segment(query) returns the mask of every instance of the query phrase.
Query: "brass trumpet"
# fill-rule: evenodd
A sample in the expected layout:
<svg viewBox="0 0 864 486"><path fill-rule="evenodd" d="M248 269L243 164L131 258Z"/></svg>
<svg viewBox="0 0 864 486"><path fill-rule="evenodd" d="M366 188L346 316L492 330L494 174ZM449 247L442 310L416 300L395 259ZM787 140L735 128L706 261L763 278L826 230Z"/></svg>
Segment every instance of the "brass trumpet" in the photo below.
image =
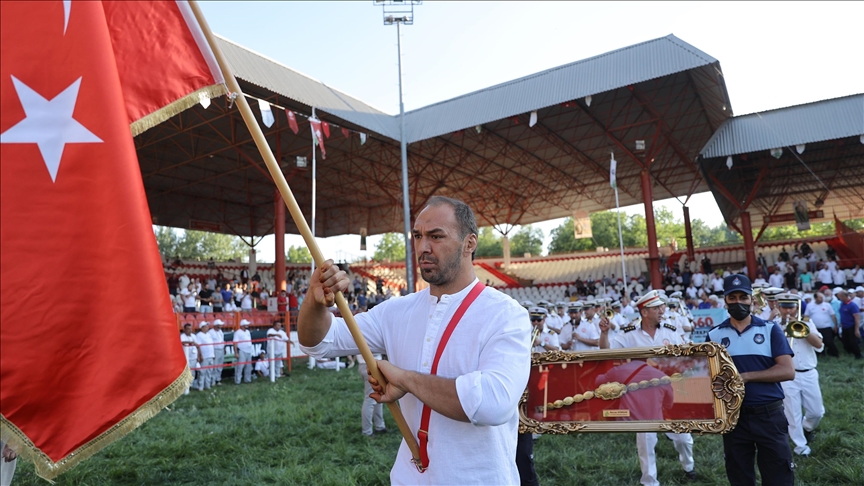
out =
<svg viewBox="0 0 864 486"><path fill-rule="evenodd" d="M531 347L533 348L535 342L541 331L540 329L535 327L532 333L531 342Z"/></svg>
<svg viewBox="0 0 864 486"><path fill-rule="evenodd" d="M791 347L792 339L804 339L808 337L810 333L809 326L801 319L801 307L799 303L797 310L797 319L787 322L784 333L789 339Z"/></svg>
<svg viewBox="0 0 864 486"><path fill-rule="evenodd" d="M615 316L614 310L608 309L604 312L605 317L609 320L613 319Z"/></svg>
<svg viewBox="0 0 864 486"><path fill-rule="evenodd" d="M757 288L753 290L752 295L753 305L757 311L761 311L767 304L761 288Z"/></svg>

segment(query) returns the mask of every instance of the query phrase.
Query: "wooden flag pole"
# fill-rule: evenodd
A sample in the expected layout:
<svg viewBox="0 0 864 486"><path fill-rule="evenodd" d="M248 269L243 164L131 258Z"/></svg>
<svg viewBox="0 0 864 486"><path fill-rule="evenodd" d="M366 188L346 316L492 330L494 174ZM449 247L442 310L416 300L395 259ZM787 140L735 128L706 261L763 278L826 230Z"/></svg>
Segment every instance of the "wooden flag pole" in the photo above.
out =
<svg viewBox="0 0 864 486"><path fill-rule="evenodd" d="M236 104L280 193L317 266L321 266L325 260L273 154L236 79L230 69L197 3L193 0L189 3L200 26L218 62L230 92L237 95ZM386 385L387 381L380 372L375 359L364 338L342 293L338 291L335 296L335 302L347 325L372 376L382 385ZM397 403L387 403L387 405L417 464L420 460L419 447L405 420Z"/></svg>

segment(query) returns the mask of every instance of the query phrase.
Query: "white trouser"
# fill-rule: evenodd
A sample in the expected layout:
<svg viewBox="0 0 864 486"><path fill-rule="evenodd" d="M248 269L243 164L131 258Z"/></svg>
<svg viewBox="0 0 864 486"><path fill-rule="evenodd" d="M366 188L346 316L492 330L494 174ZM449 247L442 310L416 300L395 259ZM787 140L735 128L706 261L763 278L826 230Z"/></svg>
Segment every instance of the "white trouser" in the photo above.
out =
<svg viewBox="0 0 864 486"><path fill-rule="evenodd" d="M247 351L237 350L237 362L249 362L249 364L235 365L235 383L240 384L242 378L246 383L251 383L253 366L251 363L252 357L252 353Z"/></svg>
<svg viewBox="0 0 864 486"><path fill-rule="evenodd" d="M308 369L314 369L316 366L316 359L310 356L308 358Z"/></svg>
<svg viewBox="0 0 864 486"><path fill-rule="evenodd" d="M199 372L197 387L199 391L211 388L212 373L213 369L211 368L207 368L205 369L200 369ZM212 366L214 362L214 358L203 358L200 364L200 368Z"/></svg>
<svg viewBox="0 0 864 486"><path fill-rule="evenodd" d="M819 382L818 372L815 368L810 371L804 372L796 372L794 381L780 382L785 395L784 402L784 409L788 424L789 435L795 446L793 451L797 454L811 454L803 431L813 431L818 425L825 413ZM804 413L802 417L802 404Z"/></svg>
<svg viewBox="0 0 864 486"><path fill-rule="evenodd" d="M655 446L657 442L657 433L637 433L636 436L637 447L642 475L640 483L646 486L659 486L660 484L657 478L657 470L656 463ZM691 434L682 434L666 433L667 437L672 439L674 447L679 454L679 460L685 472L691 472L694 468L693 445L693 440Z"/></svg>
<svg viewBox="0 0 864 486"><path fill-rule="evenodd" d="M285 356L281 353L274 354L275 364L275 377L278 378L282 376L282 369L284 365L282 360Z"/></svg>
<svg viewBox="0 0 864 486"><path fill-rule="evenodd" d="M215 356L214 361L214 365L220 366L224 364L224 345L220 344L214 346L214 352ZM211 381L211 385L216 383L221 382L222 368L214 368L213 371Z"/></svg>
<svg viewBox="0 0 864 486"><path fill-rule="evenodd" d="M7 463L0 457L0 486L10 486L13 478L17 463L17 458L14 460ZM0 453L4 449L6 444L0 440Z"/></svg>
<svg viewBox="0 0 864 486"><path fill-rule="evenodd" d="M373 419L374 421L374 430L381 430L386 428L383 416L383 405L377 402L368 396L374 392L371 385L368 381L367 366L365 363L360 363L358 367L358 372L364 382L364 397L361 416L362 420L362 433L366 435L373 435Z"/></svg>
<svg viewBox="0 0 864 486"><path fill-rule="evenodd" d="M197 388L197 382L198 382L197 378L198 374L197 370L198 364L197 360L197 356L194 358L187 358L187 364L191 372L193 377L193 381L191 382L190 386L186 391L187 395L190 387L194 387Z"/></svg>

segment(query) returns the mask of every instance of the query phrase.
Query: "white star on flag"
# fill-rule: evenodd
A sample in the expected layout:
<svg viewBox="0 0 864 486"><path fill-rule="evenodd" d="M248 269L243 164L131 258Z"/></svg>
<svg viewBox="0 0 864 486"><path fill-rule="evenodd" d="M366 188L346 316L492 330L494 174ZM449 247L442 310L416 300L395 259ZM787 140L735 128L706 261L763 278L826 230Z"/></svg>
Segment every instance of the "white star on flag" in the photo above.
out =
<svg viewBox="0 0 864 486"><path fill-rule="evenodd" d="M102 143L102 140L91 132L72 117L76 103L82 77L79 78L63 91L50 101L13 76L10 76L26 115L24 119L0 135L0 143L33 143L37 144L53 182L55 182L65 144L70 143Z"/></svg>

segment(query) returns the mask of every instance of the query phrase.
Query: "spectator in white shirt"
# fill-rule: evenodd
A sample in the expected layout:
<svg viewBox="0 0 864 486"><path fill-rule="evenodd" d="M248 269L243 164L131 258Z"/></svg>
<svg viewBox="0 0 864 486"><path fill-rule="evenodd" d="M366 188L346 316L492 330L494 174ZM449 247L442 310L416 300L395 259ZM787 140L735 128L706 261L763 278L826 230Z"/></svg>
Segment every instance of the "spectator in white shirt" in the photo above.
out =
<svg viewBox="0 0 864 486"><path fill-rule="evenodd" d="M208 333L210 326L208 321L202 321L199 325L199 332L195 334L196 341L199 346L199 352L201 357L199 369L198 384L198 390L210 389L215 383L213 369L215 355L212 338Z"/></svg>
<svg viewBox="0 0 864 486"><path fill-rule="evenodd" d="M183 312L188 313L192 313L197 312L197 299L198 301L197 293L194 289L194 283L189 282L187 286L180 291L180 295L183 300Z"/></svg>
<svg viewBox="0 0 864 486"><path fill-rule="evenodd" d="M807 305L804 315L809 317L820 334L821 334L829 356L839 357L839 351L835 343L835 336L837 333L838 324L836 315L831 304L824 301L824 295L820 292L815 292L814 297L815 301Z"/></svg>
<svg viewBox="0 0 864 486"><path fill-rule="evenodd" d="M845 271L837 267L833 272L833 285L841 287L846 287L846 283L847 279Z"/></svg>
<svg viewBox="0 0 864 486"><path fill-rule="evenodd" d="M240 330L235 331L233 335L234 346L235 350L236 362L244 364L235 365L235 384L239 385L242 378L245 383L251 383L252 365L251 363L253 350L253 346L251 342L251 334L249 331L250 322L243 318L240 322Z"/></svg>
<svg viewBox="0 0 864 486"><path fill-rule="evenodd" d="M815 288L820 288L826 285L832 285L833 281L833 274L831 270L824 264L819 270L817 274L818 280L817 284Z"/></svg>
<svg viewBox="0 0 864 486"><path fill-rule="evenodd" d="M473 271L472 257L477 245L477 225L471 208L460 201L435 195L419 214L413 228L414 244L421 275L431 287L397 299L387 300L355 318L373 353L386 353L391 361L378 361L379 370L389 382L385 387L371 377L375 400L383 403L398 400L412 434L417 436L422 409L427 406L435 413L427 431L429 467L422 475L414 465L407 445L401 446L389 478L393 484L517 484L516 449L518 422L517 404L526 386L530 369L530 327L526 310L514 300L492 288L483 289L462 316L442 354L437 374L431 372L440 336L459 306L480 283ZM311 275L308 294L301 307L298 322L300 342L308 356L333 357L359 352L343 320L333 316L328 309L333 303L336 291L346 291L350 283L347 275L328 260Z"/></svg>
<svg viewBox="0 0 864 486"><path fill-rule="evenodd" d="M774 271L769 278L768 282L771 287L784 288L784 279L779 266L776 266Z"/></svg>
<svg viewBox="0 0 864 486"><path fill-rule="evenodd" d="M254 370L255 374L259 377L269 377L269 362L267 357L265 351L262 350L259 355L254 365Z"/></svg>
<svg viewBox="0 0 864 486"><path fill-rule="evenodd" d="M713 291L717 296L723 293L724 279L720 276L715 274L711 282Z"/></svg>
<svg viewBox="0 0 864 486"><path fill-rule="evenodd" d="M698 288L702 288L704 284L705 276L701 271L697 271L697 272L693 274L691 278L691 282Z"/></svg>
<svg viewBox="0 0 864 486"><path fill-rule="evenodd" d="M283 330L281 321L276 320L271 328L267 331L268 345L268 355L272 355L276 361L275 366L275 377L279 379L282 375L282 367L285 365L283 361L286 356L287 346L286 344L288 340L287 336Z"/></svg>
<svg viewBox="0 0 864 486"><path fill-rule="evenodd" d="M241 311L251 311L253 308L253 299L250 293L247 293L243 295L241 302Z"/></svg>
<svg viewBox="0 0 864 486"><path fill-rule="evenodd" d="M212 371L212 380L210 384L221 385L221 379L222 369L221 367L224 363L225 348L223 328L224 322L220 319L215 319L212 327L208 332L209 335L213 344L214 356L214 366L219 366L219 368L214 368ZM214 296L220 294L215 291Z"/></svg>
<svg viewBox="0 0 864 486"><path fill-rule="evenodd" d="M194 370L198 368L201 359L199 351L199 346L192 332L192 326L190 323L186 323L180 336L181 343L183 347L184 353L187 360L187 363L194 376L195 372ZM194 379L191 385L197 387L197 383ZM187 394L190 392L188 387L185 392Z"/></svg>
<svg viewBox="0 0 864 486"><path fill-rule="evenodd" d="M864 286L864 269L862 269L860 265L857 265L852 269L851 274L853 282L856 286Z"/></svg>
<svg viewBox="0 0 864 486"><path fill-rule="evenodd" d="M775 264L775 269L779 269L781 273L785 273L787 264L786 263L786 262L782 260L778 260Z"/></svg>
<svg viewBox="0 0 864 486"><path fill-rule="evenodd" d="M827 262L824 263L824 266L833 273L837 268L837 263L833 259L829 258Z"/></svg>

